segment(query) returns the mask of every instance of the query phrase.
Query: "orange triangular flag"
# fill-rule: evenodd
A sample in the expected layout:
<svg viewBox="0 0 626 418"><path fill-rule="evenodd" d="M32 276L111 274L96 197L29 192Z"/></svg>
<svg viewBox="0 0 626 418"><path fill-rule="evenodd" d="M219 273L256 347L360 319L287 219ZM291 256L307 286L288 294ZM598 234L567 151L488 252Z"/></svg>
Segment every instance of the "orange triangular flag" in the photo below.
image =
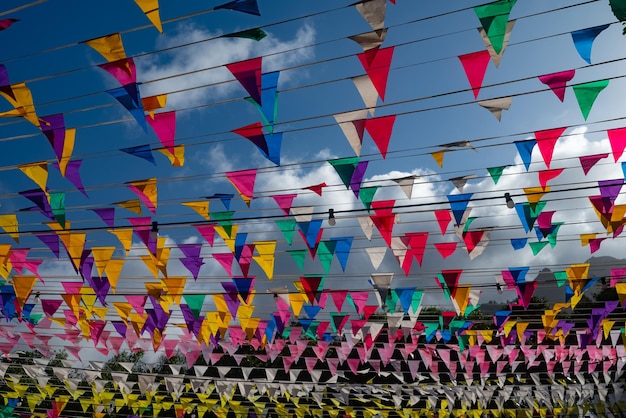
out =
<svg viewBox="0 0 626 418"><path fill-rule="evenodd" d="M93 39L84 42L89 46L98 52L109 62L121 60L126 58L126 57L120 33L113 34Z"/></svg>
<svg viewBox="0 0 626 418"><path fill-rule="evenodd" d="M45 192L47 191L48 167L47 162L43 162L21 165L17 167L27 176L38 185L41 190Z"/></svg>
<svg viewBox="0 0 626 418"><path fill-rule="evenodd" d="M147 17L160 33L164 33L163 32L161 21L159 13L159 4L158 0L135 0L135 2L141 9Z"/></svg>
<svg viewBox="0 0 626 418"><path fill-rule="evenodd" d="M112 229L107 231L116 236L122 245L125 250L127 256L131 248L133 229L131 228L119 228L117 229Z"/></svg>
<svg viewBox="0 0 626 418"><path fill-rule="evenodd" d="M209 207L210 200L203 200L205 201L183 202L182 205L186 206L192 209L196 212L206 220L210 220Z"/></svg>
<svg viewBox="0 0 626 418"><path fill-rule="evenodd" d="M16 297L20 307L23 308L23 307L31 292L34 286L37 281L37 276L13 276L13 285Z"/></svg>

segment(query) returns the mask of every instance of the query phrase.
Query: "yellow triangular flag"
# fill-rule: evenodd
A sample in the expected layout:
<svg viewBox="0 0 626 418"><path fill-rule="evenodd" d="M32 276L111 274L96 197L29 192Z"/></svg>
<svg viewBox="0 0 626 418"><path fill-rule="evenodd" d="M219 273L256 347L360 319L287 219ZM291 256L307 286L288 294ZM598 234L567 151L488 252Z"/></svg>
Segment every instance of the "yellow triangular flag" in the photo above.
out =
<svg viewBox="0 0 626 418"><path fill-rule="evenodd" d="M103 247L92 247L91 251L94 259L95 265L99 275L102 277L109 262L116 248L113 246L107 246Z"/></svg>
<svg viewBox="0 0 626 418"><path fill-rule="evenodd" d="M111 259L108 263L105 269L105 272L110 284L111 289L115 294L118 280L122 270L125 260L123 259Z"/></svg>
<svg viewBox="0 0 626 418"><path fill-rule="evenodd" d="M254 243L255 249L259 255L257 256L253 256L253 258L259 265L266 274L269 280L273 279L275 256L276 241L260 241Z"/></svg>
<svg viewBox="0 0 626 418"><path fill-rule="evenodd" d="M13 285L16 297L20 307L24 308L23 307L31 292L34 286L37 281L37 276L13 276Z"/></svg>
<svg viewBox="0 0 626 418"><path fill-rule="evenodd" d="M27 176L33 181L37 184L42 191L46 192L48 175L48 167L47 162L43 162L21 165L17 167Z"/></svg>
<svg viewBox="0 0 626 418"><path fill-rule="evenodd" d="M140 199L148 208L152 213L156 213L157 199L157 183L156 178L149 178L149 179L127 182L129 188L138 195Z"/></svg>
<svg viewBox="0 0 626 418"><path fill-rule="evenodd" d="M209 207L209 203L211 202L207 200L205 201L184 202L181 204L190 208L196 212L206 220L210 220Z"/></svg>
<svg viewBox="0 0 626 418"><path fill-rule="evenodd" d="M66 170L71 158L73 152L75 141L76 129L72 128L73 129L66 129L65 134L65 139L63 145L62 156L59 162L59 169L63 177L67 176L66 175Z"/></svg>
<svg viewBox="0 0 626 418"><path fill-rule="evenodd" d="M120 33L113 34L93 39L85 42L85 43L98 52L109 62L117 61L126 58L126 57Z"/></svg>
<svg viewBox="0 0 626 418"><path fill-rule="evenodd" d="M431 155L433 158L442 169L443 165L444 155L445 151L439 151L431 153Z"/></svg>
<svg viewBox="0 0 626 418"><path fill-rule="evenodd" d="M159 5L158 0L135 0L136 3L160 33L163 33L162 26L159 13Z"/></svg>
<svg viewBox="0 0 626 418"><path fill-rule="evenodd" d="M119 202L114 203L130 211L139 215L140 215L142 214L142 210L140 202L138 199L133 199L131 200L130 200Z"/></svg>
<svg viewBox="0 0 626 418"><path fill-rule="evenodd" d="M180 144L173 147L174 151L173 153L167 148L159 148L155 150L160 152L168 158L172 166L176 167L180 167L184 166L185 158L185 151L184 144Z"/></svg>
<svg viewBox="0 0 626 418"><path fill-rule="evenodd" d="M8 235L12 237L15 242L19 243L19 229L17 217L15 214L9 214L5 215L0 215L0 226Z"/></svg>
<svg viewBox="0 0 626 418"><path fill-rule="evenodd" d="M127 256L131 248L132 243L132 239L133 229L131 228L119 228L117 229L106 230L110 233L114 234L118 239L122 245L125 250Z"/></svg>

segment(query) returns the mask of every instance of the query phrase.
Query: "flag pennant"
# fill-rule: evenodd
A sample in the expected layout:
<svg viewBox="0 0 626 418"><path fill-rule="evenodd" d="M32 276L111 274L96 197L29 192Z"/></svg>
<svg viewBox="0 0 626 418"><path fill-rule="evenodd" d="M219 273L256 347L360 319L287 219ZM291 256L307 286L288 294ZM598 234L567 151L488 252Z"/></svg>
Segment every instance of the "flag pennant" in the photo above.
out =
<svg viewBox="0 0 626 418"><path fill-rule="evenodd" d="M576 31L570 32L576 49L582 58L589 64L591 64L591 55L593 43L599 34L610 26L609 24L604 24L606 25L602 25Z"/></svg>
<svg viewBox="0 0 626 418"><path fill-rule="evenodd" d="M382 201L372 202L372 205L375 211L375 215L371 215L370 218L389 247L392 247L392 237L393 227L396 221L396 214L392 213L395 202L396 201L391 200L387 201Z"/></svg>
<svg viewBox="0 0 626 418"><path fill-rule="evenodd" d="M443 259L445 259L452 255L456 250L457 246L457 242L446 242L444 243L435 243L434 245L438 252L439 252Z"/></svg>
<svg viewBox="0 0 626 418"><path fill-rule="evenodd" d="M535 204L527 203L529 202L519 203L515 203L515 208L524 229L527 233L531 231L537 218L542 211L546 204L546 201L540 201Z"/></svg>
<svg viewBox="0 0 626 418"><path fill-rule="evenodd" d="M502 111L505 110L509 110L512 103L512 97L505 97L501 98L485 100L476 103L490 111L498 121L501 121Z"/></svg>
<svg viewBox="0 0 626 418"><path fill-rule="evenodd" d="M200 269L204 263L201 256L202 243L190 243L188 244L178 244L178 247L184 256L180 260L183 265L188 269L194 278L194 280L197 280L199 273Z"/></svg>
<svg viewBox="0 0 626 418"><path fill-rule="evenodd" d="M255 145L261 151L265 158L277 165L280 165L280 152L282 140L282 133L274 133L266 136L263 132L263 126L258 122L255 123L232 131L232 132L241 136L247 139Z"/></svg>
<svg viewBox="0 0 626 418"><path fill-rule="evenodd" d="M533 295L537 287L538 282L534 281L532 282L528 282L518 283L516 287L517 295L518 293L519 302L524 309L528 309Z"/></svg>
<svg viewBox="0 0 626 418"><path fill-rule="evenodd" d="M474 11L479 20L491 43L495 52L499 55L506 45L504 43L508 20L511 11L517 0L498 0L490 3L474 7Z"/></svg>
<svg viewBox="0 0 626 418"><path fill-rule="evenodd" d="M128 110L140 126L145 132L147 129L144 111L137 83L132 83L125 86L106 91Z"/></svg>
<svg viewBox="0 0 626 418"><path fill-rule="evenodd" d="M462 274L463 270L443 270L438 276L438 281L449 294L454 297L455 292L459 282L461 274Z"/></svg>
<svg viewBox="0 0 626 418"><path fill-rule="evenodd" d="M58 162L63 158L63 151L65 147L66 133L64 118L63 114L57 114L46 116L40 118L40 128L48 140L54 151ZM71 148L73 149L73 143Z"/></svg>
<svg viewBox="0 0 626 418"><path fill-rule="evenodd" d="M370 1L356 3L355 6L356 9L372 28L374 31L379 30L384 28L384 22L386 11L386 0L368 0Z"/></svg>
<svg viewBox="0 0 626 418"><path fill-rule="evenodd" d="M47 162L43 162L20 165L17 167L28 177L39 186L42 191L47 191L48 167Z"/></svg>
<svg viewBox="0 0 626 418"><path fill-rule="evenodd" d="M262 106L255 102L267 129L270 135L274 133L274 127L278 112L278 94L277 90L280 71L274 71L276 72L265 73L261 75L261 94Z"/></svg>
<svg viewBox="0 0 626 418"><path fill-rule="evenodd" d="M266 274L269 280L273 280L275 257L276 241L258 241L254 243L254 247L258 255L252 257L258 263L261 268Z"/></svg>
<svg viewBox="0 0 626 418"><path fill-rule="evenodd" d="M577 99L581 111L585 120L587 120L592 107L600 92L608 86L610 80L601 80L572 86Z"/></svg>
<svg viewBox="0 0 626 418"><path fill-rule="evenodd" d="M147 144L145 145L136 146L125 148L120 149L120 151L127 153L136 157L141 158L155 165L156 165L156 161L154 159L150 145Z"/></svg>
<svg viewBox="0 0 626 418"><path fill-rule="evenodd" d="M19 243L19 228L17 216L14 214L7 214L5 215L0 215L0 228L7 234L17 243Z"/></svg>
<svg viewBox="0 0 626 418"><path fill-rule="evenodd" d="M298 229L309 249L314 255L314 250L319 242L320 242L323 230L322 225L323 220L318 219L305 222L297 222Z"/></svg>
<svg viewBox="0 0 626 418"><path fill-rule="evenodd" d="M324 276L306 276L300 277L300 282L305 293L310 303L314 304L315 301L319 301L324 284Z"/></svg>
<svg viewBox="0 0 626 418"><path fill-rule="evenodd" d="M258 7L257 0L236 0L214 7L214 10L225 9L232 10L249 14L260 16L260 12Z"/></svg>
<svg viewBox="0 0 626 418"><path fill-rule="evenodd" d="M226 210L230 210L230 205L231 201L234 196L233 194L220 193L216 193L216 194L209 196L205 197L208 199L220 199L220 200L226 209Z"/></svg>
<svg viewBox="0 0 626 418"><path fill-rule="evenodd" d="M233 277L232 279L238 294L243 302L244 303L249 304L251 295L252 295L255 281L255 277Z"/></svg>
<svg viewBox="0 0 626 418"><path fill-rule="evenodd" d="M23 117L35 126L40 128L40 121L36 113L31 90L27 87L25 83L19 83L8 86L0 87L0 95L4 97L15 109L0 113L0 116L5 117Z"/></svg>
<svg viewBox="0 0 626 418"><path fill-rule="evenodd" d="M561 174L564 170L562 167L561 169L556 169L546 170L540 171L538 174L540 186L544 189L547 187L547 182L555 178Z"/></svg>
<svg viewBox="0 0 626 418"><path fill-rule="evenodd" d="M226 67L240 83L256 103L262 106L261 78L262 57L259 57L235 63L227 64Z"/></svg>
<svg viewBox="0 0 626 418"><path fill-rule="evenodd" d="M415 258L421 267L424 255L428 238L428 232L416 232L414 233L406 233L402 240L408 248L406 255L402 263L402 268L407 276L409 275L413 258Z"/></svg>
<svg viewBox="0 0 626 418"><path fill-rule="evenodd" d="M367 161L359 161L359 157L347 157L328 161L334 168L346 187L352 189L357 199L360 188L368 163Z"/></svg>
<svg viewBox="0 0 626 418"><path fill-rule="evenodd" d="M522 141L513 141L518 151L519 155L522 160L527 171L528 171L532 158L532 152L537 142L536 140L526 140Z"/></svg>
<svg viewBox="0 0 626 418"><path fill-rule="evenodd" d="M356 76L351 78L365 105L367 112L368 113L373 116L377 103L379 95L372 81L366 73L365 75ZM358 112L360 111L348 112L351 113Z"/></svg>
<svg viewBox="0 0 626 418"><path fill-rule="evenodd" d="M601 160L605 158L608 158L608 154L594 154L596 155L583 156L579 157L580 162L582 170L586 176L590 170Z"/></svg>
<svg viewBox="0 0 626 418"><path fill-rule="evenodd" d="M152 128L159 140L166 150L167 150L172 154L174 154L176 130L176 113L174 110L169 112L164 112L145 117L145 119Z"/></svg>
<svg viewBox="0 0 626 418"><path fill-rule="evenodd" d="M608 136L615 163L619 160L622 155L624 150L626 147L626 128L616 128L618 129L607 130Z"/></svg>
<svg viewBox="0 0 626 418"><path fill-rule="evenodd" d="M285 216L289 216L290 211L293 204L293 200L299 195L295 194L286 194L284 195L273 195L272 197L276 202L279 207L283 212Z"/></svg>
<svg viewBox="0 0 626 418"><path fill-rule="evenodd" d="M208 221L210 220L210 215L209 210L210 200L201 200L203 201L186 202L182 202L181 205L188 207L193 210L197 213L204 219Z"/></svg>
<svg viewBox="0 0 626 418"><path fill-rule="evenodd" d="M341 238L331 238L331 242L332 241L336 242L334 252L335 255L339 261L343 271L345 272L346 267L347 263L348 257L350 253L353 240L353 237L343 237Z"/></svg>
<svg viewBox="0 0 626 418"><path fill-rule="evenodd" d="M147 97L141 99L142 102L142 106L147 113L153 118L155 114L155 110L165 108L167 101L167 94L158 95Z"/></svg>
<svg viewBox="0 0 626 418"><path fill-rule="evenodd" d="M360 156L362 146L363 136L365 128L365 120L367 116L367 111L366 109L360 110L342 113L334 115L335 120L338 124L356 155Z"/></svg>
<svg viewBox="0 0 626 418"><path fill-rule="evenodd" d="M4 19L0 20L0 32L1 30L5 30L7 29L15 23L20 21L18 20L20 19L9 18L8 19Z"/></svg>
<svg viewBox="0 0 626 418"><path fill-rule="evenodd" d="M387 33L387 29L382 28L369 32L351 36L347 37L357 43L363 50L363 52L376 48L380 47L384 41Z"/></svg>
<svg viewBox="0 0 626 418"><path fill-rule="evenodd" d="M34 235L43 243L49 248L56 257L58 259L60 255L60 243L59 239L57 235L53 233L35 233Z"/></svg>
<svg viewBox="0 0 626 418"><path fill-rule="evenodd" d="M323 192L323 188L329 186L324 182L321 183L309 186L302 188L302 190L308 190L312 191L317 194L317 195L322 196Z"/></svg>
<svg viewBox="0 0 626 418"><path fill-rule="evenodd" d="M151 179L140 180L126 183L128 188L134 192L144 204L148 209L151 213L156 213L157 201L157 189L156 178L149 178Z"/></svg>
<svg viewBox="0 0 626 418"><path fill-rule="evenodd" d="M469 203L473 194L471 193L466 193L464 194L448 195L447 197L450 204L451 209L455 219L457 227L458 226L462 225L463 217L467 209Z"/></svg>
<svg viewBox="0 0 626 418"><path fill-rule="evenodd" d="M385 96L391 62L394 51L394 47L388 47L386 48L375 48L357 55L358 58L383 102L385 100Z"/></svg>
<svg viewBox="0 0 626 418"><path fill-rule="evenodd" d="M239 193L241 197L249 208L250 203L253 198L254 187L256 176L256 169L248 169L250 170L245 170L229 172L225 173L227 178Z"/></svg>
<svg viewBox="0 0 626 418"><path fill-rule="evenodd" d="M482 27L478 29L479 34L485 45L486 49L489 53L490 57L496 68L499 66L505 50L509 42L510 36L515 24L515 20L511 20L506 23L506 26L502 35L497 35L493 34L489 35L486 30ZM497 52L492 43L490 36L497 38L498 44L500 41L499 37L502 37L501 45L498 45L501 51Z"/></svg>
<svg viewBox="0 0 626 418"><path fill-rule="evenodd" d="M45 191L38 189L32 189L23 191L17 193L26 198L35 204L42 214L51 220L54 220L54 215L51 209L49 199L49 194Z"/></svg>
<svg viewBox="0 0 626 418"><path fill-rule="evenodd" d="M365 122L365 128L370 135L377 146L383 158L386 158L388 147L396 117L394 114L389 116L379 117L367 119Z"/></svg>
<svg viewBox="0 0 626 418"><path fill-rule="evenodd" d="M256 28L252 29L246 30L223 35L220 37L227 37L234 38L232 37L251 39L257 41L261 40L267 36L267 33L260 28Z"/></svg>
<svg viewBox="0 0 626 418"><path fill-rule="evenodd" d="M473 92L475 98L478 97L482 84L490 59L490 53L484 50L468 54L457 56L463 67Z"/></svg>
<svg viewBox="0 0 626 418"><path fill-rule="evenodd" d="M84 42L99 53L109 62L119 61L126 58L126 54L124 48L121 37L122 36L118 33L113 34L89 40Z"/></svg>
<svg viewBox="0 0 626 418"><path fill-rule="evenodd" d="M84 196L88 197L83 184L80 174L80 170L83 160L73 160L67 162L66 169L64 176L69 181L73 184L76 189L81 192ZM57 169L61 170L58 163L55 162L51 164Z"/></svg>
<svg viewBox="0 0 626 418"><path fill-rule="evenodd" d="M550 74L544 75L538 77L541 82L549 87L555 94L559 99L563 103L565 96L566 83L570 81L575 75L575 70L569 70Z"/></svg>
<svg viewBox="0 0 626 418"><path fill-rule="evenodd" d="M160 33L163 33L162 25L159 12L159 0L134 0L135 2L150 21Z"/></svg>
<svg viewBox="0 0 626 418"><path fill-rule="evenodd" d="M545 163L548 168L550 168L552 158L554 149L556 143L567 127L561 127L563 128L558 128L540 131L534 133L537 143L537 145L541 153Z"/></svg>
<svg viewBox="0 0 626 418"><path fill-rule="evenodd" d="M123 59L98 65L101 68L106 71L110 74L119 82L121 86L125 86L129 84L137 82L136 73L136 67L133 58L125 58Z"/></svg>
<svg viewBox="0 0 626 418"><path fill-rule="evenodd" d="M446 209L442 209L444 210L438 210L434 211L435 216L436 218L442 235L445 235L446 229L447 231L448 226L452 219L452 217L450 213L450 210Z"/></svg>

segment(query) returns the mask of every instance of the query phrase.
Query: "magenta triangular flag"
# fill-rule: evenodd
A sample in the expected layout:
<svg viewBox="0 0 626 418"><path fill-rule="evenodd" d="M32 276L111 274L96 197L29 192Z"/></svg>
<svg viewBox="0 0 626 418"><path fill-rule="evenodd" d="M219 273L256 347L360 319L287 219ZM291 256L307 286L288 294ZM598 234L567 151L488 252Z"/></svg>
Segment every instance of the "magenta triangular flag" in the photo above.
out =
<svg viewBox="0 0 626 418"><path fill-rule="evenodd" d="M544 75L538 77L541 82L549 87L555 94L559 99L562 103L564 100L566 85L566 83L572 79L575 74L575 70L570 70Z"/></svg>
<svg viewBox="0 0 626 418"><path fill-rule="evenodd" d="M626 147L626 128L619 128L615 129L609 130L607 132L613 154L615 162L617 162L621 156L623 152Z"/></svg>
<svg viewBox="0 0 626 418"><path fill-rule="evenodd" d="M486 50L476 52L458 56L458 57L462 64L471 87L475 98L477 98L489 63L491 58L489 52Z"/></svg>
<svg viewBox="0 0 626 418"><path fill-rule="evenodd" d="M579 157L580 163L582 168L585 175L587 175L591 168L598 162L602 159L607 158L608 158L608 154L594 154L596 155L583 156Z"/></svg>
<svg viewBox="0 0 626 418"><path fill-rule="evenodd" d="M164 147L174 155L176 124L176 114L175 110L170 112L166 112L155 114L153 116L146 116L146 120L150 125Z"/></svg>
<svg viewBox="0 0 626 418"><path fill-rule="evenodd" d="M222 253L218 254L214 253L213 255L212 253L213 258L219 262L219 263L225 270L229 276L232 276L232 265L234 258L234 254L230 253Z"/></svg>
<svg viewBox="0 0 626 418"><path fill-rule="evenodd" d="M225 173L227 178L233 185L237 189L245 203L249 206L251 201L253 197L254 186L256 177L256 169L248 169L250 170L245 170L230 172Z"/></svg>
<svg viewBox="0 0 626 418"><path fill-rule="evenodd" d="M227 64L226 67L247 91L255 102L261 105L261 84L262 62L262 57L259 57L235 63Z"/></svg>
<svg viewBox="0 0 626 418"><path fill-rule="evenodd" d="M282 195L276 195L272 196L280 208L286 216L289 216L290 210L292 206L293 202L293 201L297 196L297 194L286 194Z"/></svg>

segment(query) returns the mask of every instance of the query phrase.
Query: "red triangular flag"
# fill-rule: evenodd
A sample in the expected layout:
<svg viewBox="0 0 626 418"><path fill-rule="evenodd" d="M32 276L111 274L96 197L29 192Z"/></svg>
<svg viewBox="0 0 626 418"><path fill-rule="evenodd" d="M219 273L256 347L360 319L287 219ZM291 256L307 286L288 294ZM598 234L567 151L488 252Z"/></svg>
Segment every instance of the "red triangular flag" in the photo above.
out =
<svg viewBox="0 0 626 418"><path fill-rule="evenodd" d="M548 130L538 131L534 133L537 141L537 145L541 153L545 163L548 168L550 168L552 158L555 145L557 141L567 127L562 127Z"/></svg>
<svg viewBox="0 0 626 418"><path fill-rule="evenodd" d="M539 172L538 174L539 180L541 187L545 190L548 181L552 180L558 176L562 173L564 169L562 167L561 169L545 170Z"/></svg>
<svg viewBox="0 0 626 418"><path fill-rule="evenodd" d="M615 162L617 162L626 147L626 128L619 128L615 129L609 130L607 132L614 158Z"/></svg>
<svg viewBox="0 0 626 418"><path fill-rule="evenodd" d="M365 128L377 146L383 158L386 158L387 151L392 132L392 131L396 116L394 115L373 118L365 120Z"/></svg>
<svg viewBox="0 0 626 418"><path fill-rule="evenodd" d="M470 85L473 89L474 97L477 98L483 81L486 70L491 58L489 52L486 50L458 56L463 66Z"/></svg>
<svg viewBox="0 0 626 418"><path fill-rule="evenodd" d="M598 162L602 159L607 158L609 154L594 154L596 155L583 156L579 157L579 159L584 173L586 176L592 167Z"/></svg>
<svg viewBox="0 0 626 418"><path fill-rule="evenodd" d="M445 259L451 255L456 251L457 243L455 242L447 242L443 243L435 243L434 245L443 258L444 259Z"/></svg>
<svg viewBox="0 0 626 418"><path fill-rule="evenodd" d="M374 48L357 55L359 59L370 79L382 101L384 102L390 66L394 51L394 47L390 47L386 48Z"/></svg>

